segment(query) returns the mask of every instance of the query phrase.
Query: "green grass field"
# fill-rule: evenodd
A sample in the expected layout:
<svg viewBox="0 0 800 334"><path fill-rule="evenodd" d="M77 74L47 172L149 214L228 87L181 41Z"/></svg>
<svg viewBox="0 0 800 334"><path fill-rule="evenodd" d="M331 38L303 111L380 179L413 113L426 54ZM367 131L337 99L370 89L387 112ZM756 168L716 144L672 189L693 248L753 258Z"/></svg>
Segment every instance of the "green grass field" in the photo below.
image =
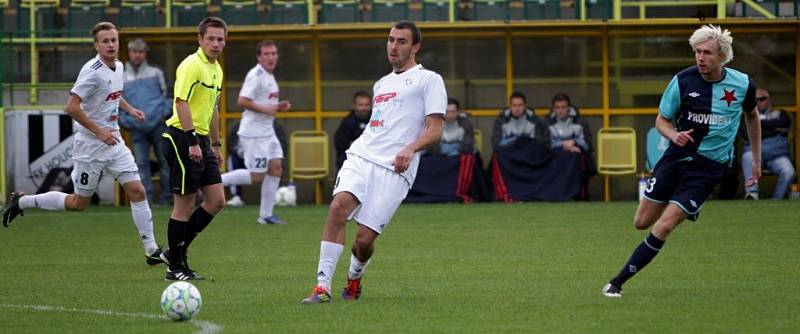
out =
<svg viewBox="0 0 800 334"><path fill-rule="evenodd" d="M336 333L480 332L613 333L629 332L668 333L800 333L800 218L800 201L770 202L715 201L706 204L699 223L684 222L652 264L626 285L622 300L602 297L601 287L615 274L647 232L634 230L631 222L636 203L425 205L403 205L385 234L378 240L375 256L364 280L362 300L347 303L338 298L345 280L349 256L347 250L341 258L334 282L334 303L306 306L299 303L314 285L321 232L327 208L310 206L276 209L290 226L260 226L255 223L257 207L227 208L191 247L191 267L216 280L196 282L203 296L204 307L196 322L175 323L160 316L159 297L166 285L163 267L146 267L128 209L93 207L86 213L57 213L29 210L9 228L0 228L0 333L190 333L199 331L233 333L299 332ZM168 208L154 209L158 242L165 245ZM348 243L355 230L348 226Z"/></svg>

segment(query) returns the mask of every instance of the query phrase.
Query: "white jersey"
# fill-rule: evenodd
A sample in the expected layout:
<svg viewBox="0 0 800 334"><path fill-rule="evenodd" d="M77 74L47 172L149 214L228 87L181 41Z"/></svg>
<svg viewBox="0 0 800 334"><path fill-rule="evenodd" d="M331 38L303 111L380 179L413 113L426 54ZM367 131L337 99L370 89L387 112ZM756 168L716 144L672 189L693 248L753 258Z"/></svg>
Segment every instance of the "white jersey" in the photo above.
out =
<svg viewBox="0 0 800 334"><path fill-rule="evenodd" d="M253 100L255 103L263 105L275 105L279 104L279 87L273 75L267 71L259 64L258 64L248 72L241 89L239 96ZM266 114L245 109L242 116L239 129L237 133L240 136L253 137L270 136L274 135L273 121L275 117Z"/></svg>
<svg viewBox="0 0 800 334"><path fill-rule="evenodd" d="M99 126L105 128L118 129L119 105L122 95L124 66L119 60L115 60L115 66L113 70L101 61L98 55L83 66L73 87L70 92L81 99L80 108L89 118ZM87 129L75 121L78 130L87 134L93 134Z"/></svg>
<svg viewBox="0 0 800 334"><path fill-rule="evenodd" d="M444 114L447 106L447 95L442 77L438 74L425 68L421 65L417 65L399 74L393 72L385 76L375 83L373 89L374 94L371 117L368 125L361 136L353 142L347 153L359 156L371 162L389 169L394 170L393 162L397 154L404 148L418 139L422 133L425 125L425 117L434 114ZM416 175L420 153L417 151L409 167L402 175L411 186Z"/></svg>

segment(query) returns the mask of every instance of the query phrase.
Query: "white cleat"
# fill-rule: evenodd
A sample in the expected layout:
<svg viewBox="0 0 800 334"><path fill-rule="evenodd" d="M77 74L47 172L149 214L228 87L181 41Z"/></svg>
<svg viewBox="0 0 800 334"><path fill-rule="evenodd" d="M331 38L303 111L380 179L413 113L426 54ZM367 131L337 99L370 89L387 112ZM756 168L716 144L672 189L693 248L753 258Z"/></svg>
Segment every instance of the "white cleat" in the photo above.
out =
<svg viewBox="0 0 800 334"><path fill-rule="evenodd" d="M240 196L236 195L237 196L233 196L230 200L228 200L226 204L229 206L239 207L245 205L245 203L241 198Z"/></svg>

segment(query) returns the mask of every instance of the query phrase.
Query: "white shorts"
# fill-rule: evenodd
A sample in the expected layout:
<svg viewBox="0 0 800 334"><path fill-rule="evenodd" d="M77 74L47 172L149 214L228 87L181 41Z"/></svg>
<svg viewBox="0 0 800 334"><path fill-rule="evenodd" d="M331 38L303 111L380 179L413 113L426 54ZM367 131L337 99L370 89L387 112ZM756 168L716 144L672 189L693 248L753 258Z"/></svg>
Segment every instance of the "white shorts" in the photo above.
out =
<svg viewBox="0 0 800 334"><path fill-rule="evenodd" d="M122 184L140 180L137 167L132 154L121 137L116 133L119 142L115 145L108 145L93 136L78 132L75 136L73 146L73 152L74 167L71 175L75 190L74 193L84 197L91 197L96 190L101 175L104 169L106 170Z"/></svg>
<svg viewBox="0 0 800 334"><path fill-rule="evenodd" d="M358 223L367 227L379 234L382 233L410 189L409 184L400 174L355 155L349 154L337 176L333 192L334 197L339 192L349 192L357 198L360 203L348 218L354 220Z"/></svg>
<svg viewBox="0 0 800 334"><path fill-rule="evenodd" d="M267 171L270 160L283 158L283 151L276 136L254 137L240 137L240 145L243 147L245 166L248 171L258 173L263 173Z"/></svg>

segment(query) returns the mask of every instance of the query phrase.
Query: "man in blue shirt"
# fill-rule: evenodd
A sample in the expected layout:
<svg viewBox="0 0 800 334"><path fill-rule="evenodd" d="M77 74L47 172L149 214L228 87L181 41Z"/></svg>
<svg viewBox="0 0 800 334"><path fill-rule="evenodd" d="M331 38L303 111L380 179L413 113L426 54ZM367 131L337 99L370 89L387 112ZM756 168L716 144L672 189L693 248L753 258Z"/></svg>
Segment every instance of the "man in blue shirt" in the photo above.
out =
<svg viewBox="0 0 800 334"><path fill-rule="evenodd" d="M652 227L649 235L635 250L618 275L603 288L605 297L621 297L623 284L646 266L659 252L670 233L685 219L696 220L703 203L721 181L726 167L731 165L733 158L733 146L743 111L754 157L752 164L753 174L746 184L753 184L760 178L761 164L761 143L760 126L755 97L756 86L746 74L724 66L733 58L732 39L729 31L713 25L706 25L696 30L688 40L695 54L696 65L683 70L674 77L667 87L662 97L656 122L657 130L671 142L663 157L655 166L654 176L650 178L636 213L634 223L636 228L642 230Z"/></svg>

